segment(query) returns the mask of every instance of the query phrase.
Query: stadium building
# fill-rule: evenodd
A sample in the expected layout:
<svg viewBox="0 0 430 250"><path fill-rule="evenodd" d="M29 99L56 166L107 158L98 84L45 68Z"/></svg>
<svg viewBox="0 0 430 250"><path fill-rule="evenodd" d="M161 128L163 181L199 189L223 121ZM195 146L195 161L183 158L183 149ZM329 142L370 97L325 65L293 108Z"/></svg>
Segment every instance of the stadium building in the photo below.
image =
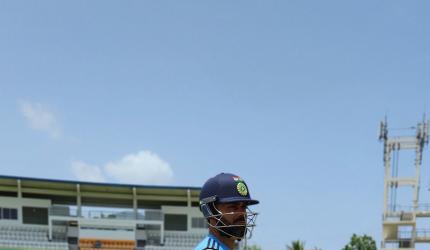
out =
<svg viewBox="0 0 430 250"><path fill-rule="evenodd" d="M191 250L207 234L207 225L198 207L200 188L192 187L127 185L68 181L8 176L0 176L0 250L25 250L30 249L73 250L77 249L86 250L94 249L125 250L137 249L142 250Z"/></svg>

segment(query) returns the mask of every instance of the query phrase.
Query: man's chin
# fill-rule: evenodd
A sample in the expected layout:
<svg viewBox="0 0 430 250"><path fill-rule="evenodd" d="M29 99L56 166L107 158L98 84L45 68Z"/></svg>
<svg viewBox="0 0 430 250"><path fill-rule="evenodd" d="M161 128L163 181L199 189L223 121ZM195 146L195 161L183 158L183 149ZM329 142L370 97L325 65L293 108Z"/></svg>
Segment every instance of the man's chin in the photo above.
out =
<svg viewBox="0 0 430 250"><path fill-rule="evenodd" d="M225 233L226 233L232 237L238 240L244 238L245 234L246 228L245 226L232 226L234 227L229 227L224 229Z"/></svg>

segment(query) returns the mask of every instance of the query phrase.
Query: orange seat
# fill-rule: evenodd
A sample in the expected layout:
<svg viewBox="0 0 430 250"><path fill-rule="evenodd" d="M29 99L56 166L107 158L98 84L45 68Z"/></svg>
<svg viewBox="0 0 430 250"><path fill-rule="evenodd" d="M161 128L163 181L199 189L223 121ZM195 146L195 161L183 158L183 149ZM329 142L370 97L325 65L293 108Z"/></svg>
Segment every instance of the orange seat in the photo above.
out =
<svg viewBox="0 0 430 250"><path fill-rule="evenodd" d="M119 240L97 239L85 239L85 238L79 240L79 249L82 250L98 250L102 249L107 250L134 250L136 242L133 240Z"/></svg>

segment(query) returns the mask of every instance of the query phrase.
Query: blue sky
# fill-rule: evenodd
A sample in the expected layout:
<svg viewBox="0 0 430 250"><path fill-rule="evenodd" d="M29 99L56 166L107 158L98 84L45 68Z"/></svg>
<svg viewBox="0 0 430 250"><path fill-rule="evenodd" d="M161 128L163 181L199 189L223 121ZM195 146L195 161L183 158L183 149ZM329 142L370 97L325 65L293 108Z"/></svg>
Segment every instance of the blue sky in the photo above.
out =
<svg viewBox="0 0 430 250"><path fill-rule="evenodd" d="M423 112L429 114L430 62L429 3L425 1L100 1L0 1L0 90L0 174L75 180L82 179L126 183L201 186L207 178L224 171L236 173L247 181L253 196L262 202L254 208L261 213L252 241L267 250L280 250L293 239L305 240L308 247L319 246L325 250L342 249L353 233L368 234L380 241L383 185L382 146L377 139L378 123L387 114L393 127L411 127L421 120ZM430 181L423 169L423 200L428 196L427 185ZM426 149L423 165L428 167L430 155Z"/></svg>

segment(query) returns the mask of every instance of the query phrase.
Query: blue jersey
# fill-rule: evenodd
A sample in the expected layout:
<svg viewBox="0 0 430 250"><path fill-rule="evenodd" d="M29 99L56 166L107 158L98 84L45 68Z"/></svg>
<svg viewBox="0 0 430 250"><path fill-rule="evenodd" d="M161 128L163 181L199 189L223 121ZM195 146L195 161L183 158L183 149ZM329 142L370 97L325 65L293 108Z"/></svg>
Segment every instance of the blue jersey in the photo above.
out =
<svg viewBox="0 0 430 250"><path fill-rule="evenodd" d="M227 246L217 239L214 235L210 234L205 238L198 244L194 250L230 250Z"/></svg>

